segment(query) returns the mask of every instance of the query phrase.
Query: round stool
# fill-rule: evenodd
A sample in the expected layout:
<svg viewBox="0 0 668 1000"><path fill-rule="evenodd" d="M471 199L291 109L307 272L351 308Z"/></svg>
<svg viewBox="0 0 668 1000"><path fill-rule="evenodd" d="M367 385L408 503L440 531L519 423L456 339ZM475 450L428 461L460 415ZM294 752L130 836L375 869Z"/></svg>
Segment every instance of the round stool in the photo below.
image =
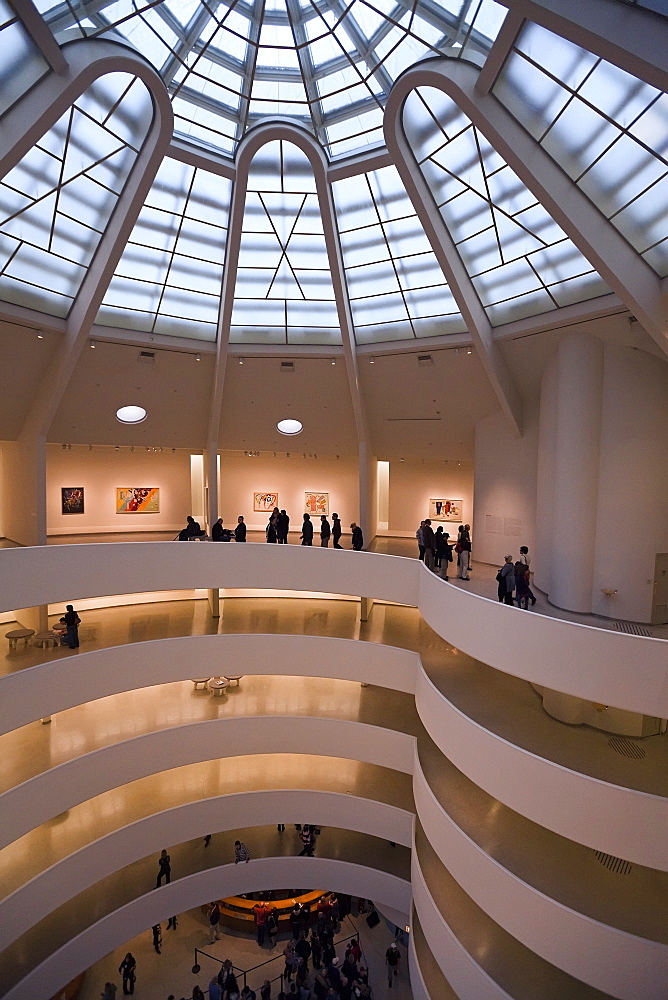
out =
<svg viewBox="0 0 668 1000"><path fill-rule="evenodd" d="M35 633L35 629L18 629L7 632L5 635L9 642L9 649L16 649L18 641L23 641L26 647L27 647L29 640Z"/></svg>
<svg viewBox="0 0 668 1000"><path fill-rule="evenodd" d="M203 677L201 678L192 678L191 680L194 686L194 689L197 690L198 689L198 685L202 685L203 688L206 688L211 677Z"/></svg>
<svg viewBox="0 0 668 1000"><path fill-rule="evenodd" d="M239 683L243 676L244 675L224 675L225 679L231 684L235 682L237 687L239 687Z"/></svg>
<svg viewBox="0 0 668 1000"><path fill-rule="evenodd" d="M50 630L45 632L40 632L36 633L33 640L33 644L42 648L47 648L51 642L56 647L60 641L59 637L57 638Z"/></svg>
<svg viewBox="0 0 668 1000"><path fill-rule="evenodd" d="M209 679L208 683L208 689L214 697L223 695L229 685L229 681L223 677L217 677Z"/></svg>

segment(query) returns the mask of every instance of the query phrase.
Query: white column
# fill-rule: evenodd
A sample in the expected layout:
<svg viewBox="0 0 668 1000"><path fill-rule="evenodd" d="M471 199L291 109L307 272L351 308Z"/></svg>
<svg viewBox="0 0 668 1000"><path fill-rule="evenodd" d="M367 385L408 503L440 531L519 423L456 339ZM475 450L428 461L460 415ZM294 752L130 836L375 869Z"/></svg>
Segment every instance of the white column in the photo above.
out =
<svg viewBox="0 0 668 1000"><path fill-rule="evenodd" d="M551 592L552 569L554 557L552 524L553 518L555 453L556 455L556 429L558 370L558 361L556 353L545 366L541 386L537 472L536 541L535 551L532 557L532 569L536 586L546 594Z"/></svg>
<svg viewBox="0 0 668 1000"><path fill-rule="evenodd" d="M557 356L556 431L552 504L552 555L550 601L558 607L577 612L592 612L591 602L596 535L603 370L603 341L584 333L567 336L560 344Z"/></svg>

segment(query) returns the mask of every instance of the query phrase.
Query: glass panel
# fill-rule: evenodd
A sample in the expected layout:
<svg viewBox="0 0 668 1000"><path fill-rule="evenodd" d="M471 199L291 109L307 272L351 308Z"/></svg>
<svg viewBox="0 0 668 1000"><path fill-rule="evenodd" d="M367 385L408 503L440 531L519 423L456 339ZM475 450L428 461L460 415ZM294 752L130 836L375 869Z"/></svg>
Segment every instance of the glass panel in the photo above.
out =
<svg viewBox="0 0 668 1000"><path fill-rule="evenodd" d="M602 295L609 290L602 281L592 281L593 269L534 196L449 98L431 88L419 88L405 105L404 120L420 168L459 251L461 258L491 322L495 325L553 308L556 304L549 290L552 284L559 281L562 301L577 301L578 289L582 289L582 299L591 297L591 287L597 287ZM421 293L415 298L414 311L429 309L429 298ZM444 305L443 312L450 312L453 305Z"/></svg>
<svg viewBox="0 0 668 1000"><path fill-rule="evenodd" d="M493 89L496 96L540 142L547 153L566 171L609 221L642 253L666 232L644 231L650 217L659 220L659 228L668 215L668 189L662 180L668 175L668 98L653 87L615 66L541 27L527 22L516 41L515 51L507 61ZM660 276L665 273L661 257L645 257Z"/></svg>
<svg viewBox="0 0 668 1000"><path fill-rule="evenodd" d="M6 176L0 186L0 239L11 248L11 256L3 261L0 275L9 279L1 285L11 300L37 308L47 306L61 315L66 315L78 291L133 164L152 117L152 102L144 86L127 74L111 73L95 82ZM26 288L19 290L18 283L23 283Z"/></svg>
<svg viewBox="0 0 668 1000"><path fill-rule="evenodd" d="M160 71L172 96L178 134L226 153L232 153L239 138L264 115L289 115L304 121L334 157L382 143L382 108L394 81L408 66L427 56L445 53L481 62L497 34L506 10L495 0L439 0L435 3L410 5L404 0L354 0L344 5L335 0L296 0L287 6L285 0L223 0L209 5L198 0L84 0L38 0L48 24L58 38L70 37L73 31L85 36L122 35ZM336 109L336 121L326 117Z"/></svg>
<svg viewBox="0 0 668 1000"><path fill-rule="evenodd" d="M396 169L390 166L352 178L335 182L333 188L340 238L357 343L375 343L426 335L444 335L455 330L441 323L437 334L432 331L427 334L418 333L415 323L428 316L450 313L464 326L458 309Z"/></svg>
<svg viewBox="0 0 668 1000"><path fill-rule="evenodd" d="M138 320L137 329L166 335L209 340L215 339L226 242L231 185L230 181L200 169L166 158L162 163L107 292L97 320L109 326L130 327Z"/></svg>
<svg viewBox="0 0 668 1000"><path fill-rule="evenodd" d="M305 154L291 143L276 140L262 146L251 162L239 251L239 267L236 283L232 325L233 342L317 344L341 342L338 317L322 223L312 170ZM275 327L268 340L267 327Z"/></svg>

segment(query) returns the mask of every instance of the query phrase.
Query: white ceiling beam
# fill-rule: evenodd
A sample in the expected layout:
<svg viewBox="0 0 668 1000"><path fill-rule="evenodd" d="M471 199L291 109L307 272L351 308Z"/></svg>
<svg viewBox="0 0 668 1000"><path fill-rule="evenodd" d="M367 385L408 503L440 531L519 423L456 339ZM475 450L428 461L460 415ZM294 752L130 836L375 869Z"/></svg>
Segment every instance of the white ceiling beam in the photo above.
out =
<svg viewBox="0 0 668 1000"><path fill-rule="evenodd" d="M524 17L512 9L510 9L480 71L476 84L476 90L482 94L488 93L492 88L509 54L524 23Z"/></svg>
<svg viewBox="0 0 668 1000"><path fill-rule="evenodd" d="M67 62L48 25L31 0L12 0L12 6L23 26L54 72L61 74L67 72Z"/></svg>
<svg viewBox="0 0 668 1000"><path fill-rule="evenodd" d="M432 60L406 72L396 83L386 111L386 140L389 148L395 143L394 135L401 136L404 150L408 149L400 124L403 103L411 90L417 87L434 87L446 93L470 119L546 209L606 282L618 295L664 353L668 354L668 303L661 280L584 193L502 105L493 95L483 95L475 92L478 70L467 63L443 58ZM411 153L409 162L415 163Z"/></svg>
<svg viewBox="0 0 668 1000"><path fill-rule="evenodd" d="M668 20L651 12L608 0L498 0L516 15L534 22L590 51L661 90L665 90L668 77Z"/></svg>
<svg viewBox="0 0 668 1000"><path fill-rule="evenodd" d="M495 341L492 327L450 233L436 205L428 185L419 168L404 133L402 120L403 106L408 93L417 85L409 79L413 74L409 71L395 85L386 107L385 120L385 139L403 182L463 317L498 402L512 429L520 437L522 433L522 402L505 362Z"/></svg>

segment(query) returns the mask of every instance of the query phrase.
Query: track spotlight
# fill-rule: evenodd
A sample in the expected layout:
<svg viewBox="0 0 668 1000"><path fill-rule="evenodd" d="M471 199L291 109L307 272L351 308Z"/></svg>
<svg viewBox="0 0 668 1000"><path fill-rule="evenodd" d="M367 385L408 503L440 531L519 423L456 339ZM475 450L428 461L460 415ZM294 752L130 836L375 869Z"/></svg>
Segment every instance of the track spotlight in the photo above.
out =
<svg viewBox="0 0 668 1000"><path fill-rule="evenodd" d="M92 349L96 349L96 342L93 340L91 340L90 343L90 348Z"/></svg>

